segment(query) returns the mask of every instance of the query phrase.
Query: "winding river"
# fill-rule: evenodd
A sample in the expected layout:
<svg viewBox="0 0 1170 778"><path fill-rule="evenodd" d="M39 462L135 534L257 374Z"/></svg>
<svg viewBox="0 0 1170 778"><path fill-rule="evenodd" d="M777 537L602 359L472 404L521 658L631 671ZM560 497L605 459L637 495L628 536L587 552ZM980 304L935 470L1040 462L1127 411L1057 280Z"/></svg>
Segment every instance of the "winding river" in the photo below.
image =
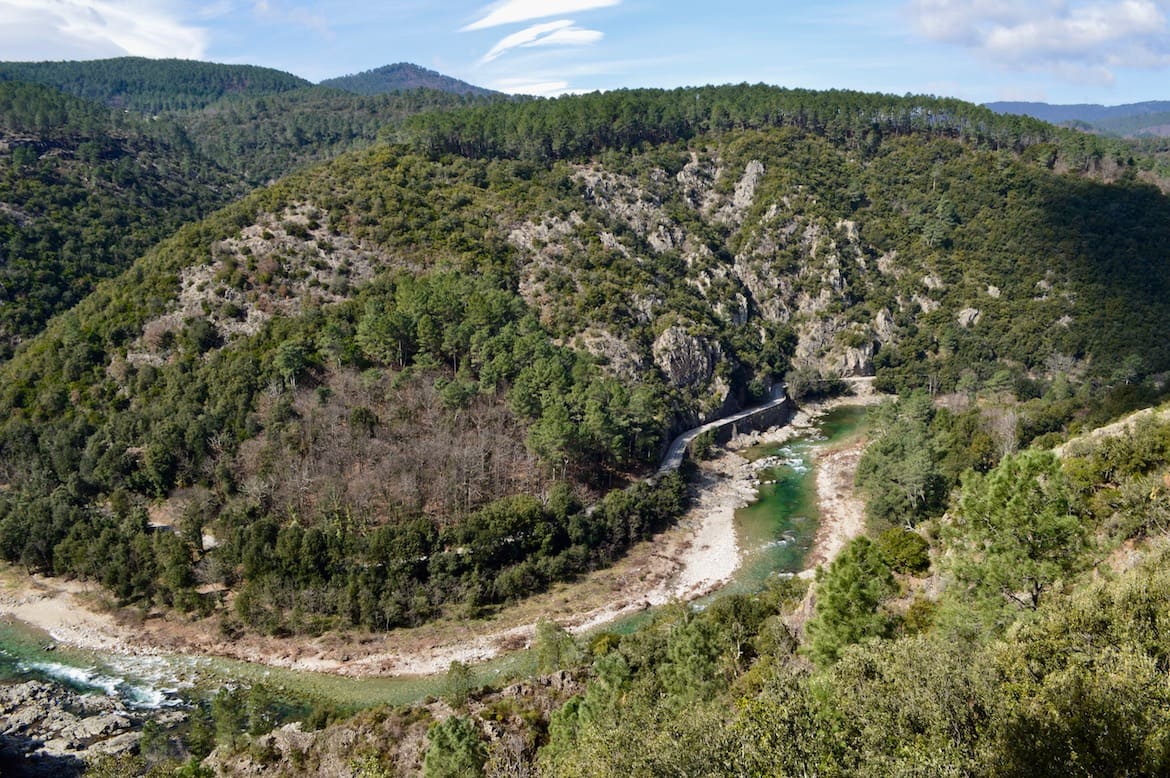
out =
<svg viewBox="0 0 1170 778"><path fill-rule="evenodd" d="M225 682L264 683L277 690L284 689L297 698L314 698L358 709L381 703L404 704L441 691L444 677L349 678L328 674L284 669L220 658L180 655L134 656L78 650L54 644L45 634L14 621L0 621L0 681L39 679L60 682L78 690L118 695L129 705L148 709L181 704L190 695L222 686ZM861 431L865 409L847 405L822 416L810 432L781 444L763 445L739 452L751 460L767 459L767 466L760 470L759 498L736 514L742 563L731 581L715 593L760 591L770 575L795 573L801 569L818 527L812 463L818 447L844 442ZM474 672L480 682L523 677L534 672L534 658L520 650L475 666ZM606 629L628 632L651 617L652 610L605 625Z"/></svg>

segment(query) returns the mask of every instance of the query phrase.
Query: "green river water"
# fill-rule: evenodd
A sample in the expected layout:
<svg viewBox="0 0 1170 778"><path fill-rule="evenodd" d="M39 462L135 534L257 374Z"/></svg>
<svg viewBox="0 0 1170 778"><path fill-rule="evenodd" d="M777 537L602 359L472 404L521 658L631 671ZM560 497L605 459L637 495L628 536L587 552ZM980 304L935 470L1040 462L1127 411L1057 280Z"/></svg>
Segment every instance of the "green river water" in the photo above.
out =
<svg viewBox="0 0 1170 778"><path fill-rule="evenodd" d="M263 683L294 698L313 698L352 709L381 704L403 704L441 693L444 677L351 679L328 674L288 670L217 658L167 655L138 657L53 647L50 637L18 623L0 621L0 682L30 679L53 680L77 689L121 696L129 705L151 708L185 704L185 699L231 683L250 684ZM762 590L769 575L799 572L816 531L815 487L810 474L815 447L840 443L862 433L865 409L848 406L834 410L821 419L814 431L779 445L761 445L745 452L750 459L776 458L776 465L760 471L759 500L737 513L739 540L745 560L734 578L720 592L750 592ZM475 676L483 683L531 675L536 662L529 652L521 651L475 666ZM628 633L652 617L652 610L605 626L607 630Z"/></svg>

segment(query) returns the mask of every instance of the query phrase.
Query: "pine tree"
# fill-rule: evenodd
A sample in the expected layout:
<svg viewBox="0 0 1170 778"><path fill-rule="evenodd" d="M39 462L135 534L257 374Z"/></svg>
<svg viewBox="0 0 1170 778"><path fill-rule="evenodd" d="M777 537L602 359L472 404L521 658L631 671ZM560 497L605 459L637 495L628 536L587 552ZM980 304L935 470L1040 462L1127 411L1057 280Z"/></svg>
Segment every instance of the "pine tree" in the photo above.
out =
<svg viewBox="0 0 1170 778"><path fill-rule="evenodd" d="M880 603L895 592L895 586L892 575L877 546L865 536L853 540L830 565L817 587L816 614L807 626L809 637L808 651L817 666L825 667L836 662L842 649L867 638L887 635L890 627L889 618L879 610Z"/></svg>

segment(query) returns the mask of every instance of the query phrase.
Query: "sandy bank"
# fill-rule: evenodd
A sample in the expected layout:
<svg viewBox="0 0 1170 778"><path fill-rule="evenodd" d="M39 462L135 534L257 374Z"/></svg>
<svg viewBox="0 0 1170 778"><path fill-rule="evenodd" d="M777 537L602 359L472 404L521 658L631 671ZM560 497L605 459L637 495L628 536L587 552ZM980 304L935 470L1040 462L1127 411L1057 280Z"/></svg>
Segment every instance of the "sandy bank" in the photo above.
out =
<svg viewBox="0 0 1170 778"><path fill-rule="evenodd" d="M800 575L807 578L815 574L815 568L830 563L851 539L865 533L865 504L854 492L854 481L857 469L866 441L858 440L845 447L823 452L816 460L815 486L820 517L814 542L806 561L806 568Z"/></svg>
<svg viewBox="0 0 1170 778"><path fill-rule="evenodd" d="M55 641L80 648L111 652L121 652L138 637L136 631L120 624L111 613L102 610L102 594L96 585L61 579L27 575L7 566L0 573L0 615L23 622L45 632ZM136 646L134 653L153 653L148 646Z"/></svg>

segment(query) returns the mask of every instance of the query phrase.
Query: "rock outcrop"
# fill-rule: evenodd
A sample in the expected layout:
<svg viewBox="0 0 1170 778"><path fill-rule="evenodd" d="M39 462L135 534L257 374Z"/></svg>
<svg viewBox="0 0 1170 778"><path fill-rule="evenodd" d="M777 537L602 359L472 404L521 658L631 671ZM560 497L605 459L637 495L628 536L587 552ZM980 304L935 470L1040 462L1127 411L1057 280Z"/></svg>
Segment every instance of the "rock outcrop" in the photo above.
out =
<svg viewBox="0 0 1170 778"><path fill-rule="evenodd" d="M681 388L704 384L711 379L715 367L722 355L720 344L711 342L704 338L690 334L682 327L677 325L668 328L655 340L652 351L655 362L674 386Z"/></svg>
<svg viewBox="0 0 1170 778"><path fill-rule="evenodd" d="M143 725L148 718L162 724L171 724L182 720L186 714L181 711L142 711L129 708L119 699L98 694L81 694L58 685L36 681L0 686L0 775L61 776L80 775L84 768L84 759L100 754L118 754L136 749Z"/></svg>

